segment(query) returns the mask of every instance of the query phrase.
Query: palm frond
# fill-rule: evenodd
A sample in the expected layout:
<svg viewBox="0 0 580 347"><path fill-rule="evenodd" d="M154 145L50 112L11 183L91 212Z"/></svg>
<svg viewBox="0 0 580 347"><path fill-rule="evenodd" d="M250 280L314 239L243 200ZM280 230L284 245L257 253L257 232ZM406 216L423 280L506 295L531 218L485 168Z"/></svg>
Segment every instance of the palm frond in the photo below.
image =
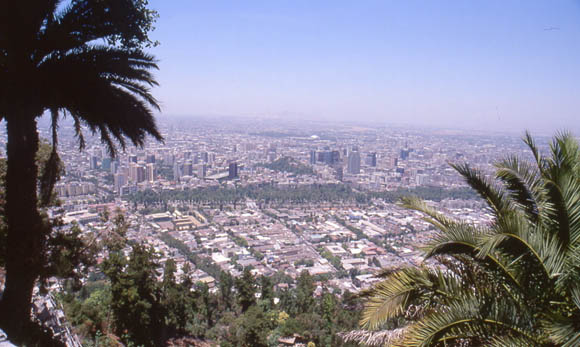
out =
<svg viewBox="0 0 580 347"><path fill-rule="evenodd" d="M547 281L560 275L564 267L566 259L562 244L558 238L547 231L541 225L537 226L533 226L525 222L516 214L505 217L498 221L494 228L495 232L494 235L488 237L482 245L480 252L480 256L484 256L495 251L502 251L516 262L526 260L525 265L535 264L542 271Z"/></svg>
<svg viewBox="0 0 580 347"><path fill-rule="evenodd" d="M518 276L518 272L513 263L514 257L500 251L490 252L481 250L488 242L489 237L493 236L487 228L473 226L464 222L460 222L436 233L431 240L423 249L426 253L426 259L441 256L452 256L462 263L467 263L461 257L466 256L488 271L493 271L510 285L520 289L520 293L525 293L521 291L521 284ZM462 276L468 275L463 273Z"/></svg>
<svg viewBox="0 0 580 347"><path fill-rule="evenodd" d="M578 323L579 317L565 317L561 315L549 314L549 319L544 322L544 328L547 332L551 340L558 345L567 347L580 346L580 327Z"/></svg>
<svg viewBox="0 0 580 347"><path fill-rule="evenodd" d="M57 13L53 9L54 17L52 21L47 21L45 26L41 32L39 51L38 56L44 56L54 51L64 52L81 47L87 46L96 41L104 41L109 42L120 41L123 47L131 49L138 47L142 43L150 43L146 33L149 27L148 23L153 19L150 12L130 8L136 6L136 2L128 0L118 0L114 1L72 1Z"/></svg>
<svg viewBox="0 0 580 347"><path fill-rule="evenodd" d="M485 200L496 216L499 216L511 207L508 199L505 199L505 193L500 189L494 186L489 181L479 170L471 168L468 163L458 164L451 164L451 165L465 180L468 185L473 189Z"/></svg>
<svg viewBox="0 0 580 347"><path fill-rule="evenodd" d="M569 244L573 247L580 244L580 177L576 176L567 176L561 183L561 191L563 194L562 198L563 198L565 210L567 217L568 226L567 227Z"/></svg>
<svg viewBox="0 0 580 347"><path fill-rule="evenodd" d="M159 109L157 102L146 85L153 85L157 83L147 69L157 68L152 57L138 51L129 52L114 48L92 47L44 62L41 69L47 79L58 79L53 88L47 92L47 103L68 110L73 116L78 137L81 132L80 122L88 126L93 133L99 133L102 141L107 147L111 155L116 155L116 142L124 149L126 136L134 145L143 146L146 135L150 135L161 142L163 139L156 126L151 108Z"/></svg>
<svg viewBox="0 0 580 347"><path fill-rule="evenodd" d="M422 218L426 221L434 226L439 229L444 229L448 227L457 223L457 221L438 212L427 204L424 200L414 196L401 197L399 204L401 207L421 212L427 215L429 217Z"/></svg>
<svg viewBox="0 0 580 347"><path fill-rule="evenodd" d="M431 298L435 295L452 297L461 287L461 283L454 276L449 273L445 273L440 270L426 267L408 267L393 273L384 280L375 285L368 293L366 302L360 322L360 326L370 330L374 330L380 327L388 320L403 314L407 310L409 305L416 303L424 298Z"/></svg>
<svg viewBox="0 0 580 347"><path fill-rule="evenodd" d="M399 329L387 330L376 331L360 330L355 330L347 332L343 332L336 334L342 338L345 343L354 342L354 343L363 344L367 346L386 346L394 344L401 339L405 332L405 328L397 328Z"/></svg>
<svg viewBox="0 0 580 347"><path fill-rule="evenodd" d="M511 307L493 297L476 297L467 293L450 302L448 306L433 312L409 327L400 345L422 347L433 346L444 342L471 341L477 345L485 345L491 341L492 337L500 335L511 337L512 336L528 340L529 345L541 345L529 321L530 317L523 317Z"/></svg>
<svg viewBox="0 0 580 347"><path fill-rule="evenodd" d="M71 116L73 120L75 132L75 136L77 137L79 148L80 150L84 150L86 144L82 130L82 126L80 118L78 116L69 113Z"/></svg>
<svg viewBox="0 0 580 347"><path fill-rule="evenodd" d="M40 178L40 201L41 206L46 206L51 202L54 187L61 173L63 166L57 151L58 138L57 135L59 111L56 109L52 109L51 114L52 149L49 158L45 166L41 177Z"/></svg>
<svg viewBox="0 0 580 347"><path fill-rule="evenodd" d="M488 346L493 347L530 347L530 340L524 336L516 335L514 336L492 336L491 340L488 342ZM533 345L539 347L542 345Z"/></svg>
<svg viewBox="0 0 580 347"><path fill-rule="evenodd" d="M511 199L517 203L519 207L523 209L534 223L538 223L542 212L550 207L546 200L545 193L542 184L540 173L537 167L533 167L529 162L521 160L514 156L510 156L503 160L495 163L496 171L496 177L504 183Z"/></svg>
<svg viewBox="0 0 580 347"><path fill-rule="evenodd" d="M530 132L526 131L524 136L522 140L528 147L530 149L535 160L540 173L543 173L545 166L546 165L545 160L540 153L538 148Z"/></svg>

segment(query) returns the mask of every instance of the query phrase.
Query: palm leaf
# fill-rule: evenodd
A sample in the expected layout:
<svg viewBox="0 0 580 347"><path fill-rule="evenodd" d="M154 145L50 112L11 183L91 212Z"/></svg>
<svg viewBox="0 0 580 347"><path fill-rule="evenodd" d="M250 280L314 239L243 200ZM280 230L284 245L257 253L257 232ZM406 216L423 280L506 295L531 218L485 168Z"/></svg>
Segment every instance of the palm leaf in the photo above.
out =
<svg viewBox="0 0 580 347"><path fill-rule="evenodd" d="M541 177L538 168L533 166L528 162L519 160L517 157L512 156L496 163L496 177L504 183L511 199L518 204L518 206L524 210L532 221L536 223L540 221L540 214L551 206L546 203L545 192L542 187Z"/></svg>
<svg viewBox="0 0 580 347"><path fill-rule="evenodd" d="M480 256L484 256L495 251L501 251L515 260L513 262L527 260L526 264L535 264L542 272L545 276L546 282L556 277L561 273L565 265L565 255L560 240L549 232L545 231L545 228L541 226L532 226L521 219L517 214L505 217L498 221L493 230L495 231L494 235L488 237L482 245L480 252Z"/></svg>
<svg viewBox="0 0 580 347"><path fill-rule="evenodd" d="M386 346L391 345L399 341L404 334L406 328L397 328L399 329L387 330L376 331L360 330L355 330L347 332L338 333L338 336L342 338L345 343L354 342L354 343L363 344L367 346Z"/></svg>
<svg viewBox="0 0 580 347"><path fill-rule="evenodd" d="M523 141L528 147L531 151L534 158L536 162L536 164L541 174L542 173L543 174L545 166L546 165L545 160L541 155L537 146L534 139L529 131L526 131L524 137L523 136Z"/></svg>
<svg viewBox="0 0 580 347"><path fill-rule="evenodd" d="M522 317L504 302L492 297L477 297L467 293L452 301L447 307L433 312L418 322L409 327L400 346L417 347L435 346L439 343L451 343L461 341L470 341L477 345L484 345L490 342L493 336L500 334L508 337L515 336L528 341L530 345L538 346L540 342L528 321L529 317Z"/></svg>
<svg viewBox="0 0 580 347"><path fill-rule="evenodd" d="M465 180L468 185L472 188L485 200L496 216L499 216L510 208L509 200L505 199L505 195L503 191L492 185L486 177L478 170L472 168L466 163L461 164L450 164Z"/></svg>
<svg viewBox="0 0 580 347"><path fill-rule="evenodd" d="M421 212L427 215L429 217L422 218L426 221L434 226L439 229L443 229L448 227L457 223L457 221L438 212L427 204L425 201L417 197L411 196L406 197L401 197L399 204L401 207Z"/></svg>
<svg viewBox="0 0 580 347"><path fill-rule="evenodd" d="M438 270L425 267L408 267L393 273L384 280L374 286L367 295L367 299L360 322L360 326L370 330L374 330L380 327L388 320L401 315L406 311L409 305L421 300L421 297L432 297L433 295L452 296L461 288L461 283L452 275Z"/></svg>
<svg viewBox="0 0 580 347"><path fill-rule="evenodd" d="M46 92L47 103L69 111L75 121L77 136L82 133L80 123L86 125L94 133L100 133L102 142L107 146L112 156L116 154L116 141L124 149L126 136L134 145L143 146L146 135L150 135L159 140L163 140L156 126L150 107L160 108L146 86L157 84L147 69L156 68L153 58L138 51L129 52L114 48L92 47L75 52L71 52L63 57L54 57L44 63L41 69L46 79L56 80L52 89Z"/></svg>

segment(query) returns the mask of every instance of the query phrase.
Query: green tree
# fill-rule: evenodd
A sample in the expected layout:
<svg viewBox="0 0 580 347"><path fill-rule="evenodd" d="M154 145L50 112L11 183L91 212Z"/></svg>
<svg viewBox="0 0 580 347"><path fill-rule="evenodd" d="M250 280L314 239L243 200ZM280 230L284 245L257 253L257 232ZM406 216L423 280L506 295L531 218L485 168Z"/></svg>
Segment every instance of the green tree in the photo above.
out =
<svg viewBox="0 0 580 347"><path fill-rule="evenodd" d="M122 251L112 252L103 264L103 271L110 280L112 297L111 307L115 317L116 332L118 336L125 336L129 340L139 345L152 346L160 343L163 324L163 311L160 302L160 289L157 283L156 262L153 250L141 245L134 245L128 259L126 259Z"/></svg>
<svg viewBox="0 0 580 347"><path fill-rule="evenodd" d="M219 286L220 292L220 297L223 305L226 310L231 310L233 306L234 297L233 293L234 283L234 279L229 272L222 271L220 274Z"/></svg>
<svg viewBox="0 0 580 347"><path fill-rule="evenodd" d="M7 226L6 283L0 307L0 325L15 341L26 338L25 328L30 320L30 302L34 283L43 269L47 240L50 230L43 222L38 210L36 154L39 142L36 121L45 111L51 111L52 121L54 155L47 179L50 183L55 177L58 120L64 111L73 119L81 147L85 144L81 132L83 123L94 132L98 132L111 153L115 153L114 138L124 147L127 138L136 145L142 145L148 133L158 140L162 139L155 125L151 107L158 108L157 102L151 95L148 87L157 84L149 71L156 67L153 58L142 51L141 46L151 42L147 36L152 27L155 13L147 9L145 0L105 0L101 1L73 0L65 6L58 0L38 1L3 1L0 6L0 104L0 119L6 121L7 135L6 216Z"/></svg>
<svg viewBox="0 0 580 347"><path fill-rule="evenodd" d="M239 346L256 347L264 347L268 346L267 343L268 333L273 326L273 322L263 310L258 305L253 305L239 317L235 321L230 328L232 333L235 337L234 343Z"/></svg>
<svg viewBox="0 0 580 347"><path fill-rule="evenodd" d="M300 274L297 280L296 294L297 296L297 307L298 313L305 313L312 312L315 306L315 300L313 296L315 288L314 283L312 277L308 271L303 270Z"/></svg>
<svg viewBox="0 0 580 347"><path fill-rule="evenodd" d="M189 289L185 289L176 281L175 274L177 268L174 259L168 259L165 264L164 269L164 275L161 288L162 294L161 304L165 314L165 319L164 326L169 336L186 333L187 324L192 315L193 302L191 293Z"/></svg>
<svg viewBox="0 0 580 347"><path fill-rule="evenodd" d="M200 309L200 313L204 319L206 328L211 328L214 324L215 315L218 309L217 304L217 298L210 293L208 285L202 282L198 282L197 287L196 294L198 298L198 302L197 305Z"/></svg>
<svg viewBox="0 0 580 347"><path fill-rule="evenodd" d="M267 276L261 276L260 279L260 287L261 293L260 297L261 301L265 304L266 309L270 309L273 305L274 294L273 289L273 284L271 279Z"/></svg>
<svg viewBox="0 0 580 347"><path fill-rule="evenodd" d="M410 346L433 346L446 344L475 345L495 345L574 346L580 344L580 285L577 280L580 273L580 166L580 150L576 141L569 133L558 135L552 140L549 156L541 155L531 136L526 134L524 141L531 150L533 163L511 156L496 163L496 182L489 181L480 171L473 169L466 164L453 165L471 187L485 200L494 219L490 225L477 226L467 222L455 220L438 212L416 197L403 199L404 206L421 212L439 230L426 248L426 257L439 261L438 268L426 265L385 271L382 275L385 279L367 293L367 302L360 322L364 330L346 334L345 338L367 343L371 342Z"/></svg>
<svg viewBox="0 0 580 347"><path fill-rule="evenodd" d="M254 276L253 276L248 268L245 268L241 276L235 280L235 286L238 293L238 301L241 307L242 313L247 311L249 307L256 303L256 299L255 294L257 289Z"/></svg>

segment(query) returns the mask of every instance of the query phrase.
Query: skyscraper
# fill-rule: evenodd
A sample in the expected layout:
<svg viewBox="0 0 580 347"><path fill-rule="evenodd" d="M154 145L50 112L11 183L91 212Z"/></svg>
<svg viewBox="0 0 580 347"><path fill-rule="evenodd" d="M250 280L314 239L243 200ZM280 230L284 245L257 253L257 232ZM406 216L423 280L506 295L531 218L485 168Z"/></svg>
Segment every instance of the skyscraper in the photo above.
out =
<svg viewBox="0 0 580 347"><path fill-rule="evenodd" d="M234 162L229 164L229 173L228 177L229 179L233 179L238 177L238 166L237 162Z"/></svg>
<svg viewBox="0 0 580 347"><path fill-rule="evenodd" d="M193 174L193 167L192 162L191 160L187 160L184 164L183 166L183 170L182 172L184 176L192 176Z"/></svg>
<svg viewBox="0 0 580 347"><path fill-rule="evenodd" d="M146 157L146 163L154 163L152 164L156 163L156 158L155 154L148 154Z"/></svg>
<svg viewBox="0 0 580 347"><path fill-rule="evenodd" d="M368 153L366 159L365 163L367 166L376 167L377 165L377 157L376 152L371 152L373 153Z"/></svg>
<svg viewBox="0 0 580 347"><path fill-rule="evenodd" d="M110 173L113 174L117 173L119 165L119 164L118 160L114 160L111 162L110 169Z"/></svg>
<svg viewBox="0 0 580 347"><path fill-rule="evenodd" d="M132 162L129 163L128 178L129 182L136 183L138 182L138 166L136 163Z"/></svg>
<svg viewBox="0 0 580 347"><path fill-rule="evenodd" d="M355 151L353 151L349 153L348 160L348 173L351 174L359 174L360 172L360 156L359 152Z"/></svg>
<svg viewBox="0 0 580 347"><path fill-rule="evenodd" d="M90 168L91 170L95 170L99 168L98 163L98 157L93 155L93 156L90 157Z"/></svg>
<svg viewBox="0 0 580 347"><path fill-rule="evenodd" d="M181 169L179 163L176 161L174 161L173 172L173 177L175 181L179 181L181 177Z"/></svg>
<svg viewBox="0 0 580 347"><path fill-rule="evenodd" d="M107 157L108 158L103 158L101 162L101 169L103 170L107 170L107 171L111 170L111 167L112 159Z"/></svg>
<svg viewBox="0 0 580 347"><path fill-rule="evenodd" d="M154 182L156 177L155 176L155 164L151 163L147 163L149 164L146 164L146 180L150 182Z"/></svg>
<svg viewBox="0 0 580 347"><path fill-rule="evenodd" d="M335 168L335 176L337 180L342 181L343 179L343 167L340 165L336 165Z"/></svg>
<svg viewBox="0 0 580 347"><path fill-rule="evenodd" d="M114 187L116 191L120 192L120 188L126 184L126 175L123 173L118 173L114 175Z"/></svg>
<svg viewBox="0 0 580 347"><path fill-rule="evenodd" d="M401 149L400 154L400 158L403 160L407 160L409 157L409 153L413 151L412 150L407 148L403 148L405 149Z"/></svg>
<svg viewBox="0 0 580 347"><path fill-rule="evenodd" d="M199 164L197 173L198 172L197 174L199 178L205 178L207 173L207 165L205 164Z"/></svg>
<svg viewBox="0 0 580 347"><path fill-rule="evenodd" d="M144 182L146 179L146 171L144 166L142 165L138 165L137 168L137 183Z"/></svg>

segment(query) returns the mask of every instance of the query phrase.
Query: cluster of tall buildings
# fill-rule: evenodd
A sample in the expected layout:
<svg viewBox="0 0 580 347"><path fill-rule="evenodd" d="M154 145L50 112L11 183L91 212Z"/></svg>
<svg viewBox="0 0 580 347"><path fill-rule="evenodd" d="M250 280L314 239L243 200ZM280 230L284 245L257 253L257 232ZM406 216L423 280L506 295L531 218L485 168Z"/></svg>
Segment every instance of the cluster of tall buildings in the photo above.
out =
<svg viewBox="0 0 580 347"><path fill-rule="evenodd" d="M64 197L72 197L93 194L96 192L96 187L94 183L86 182L71 182L67 183L60 183L55 186L55 191L59 196Z"/></svg>
<svg viewBox="0 0 580 347"><path fill-rule="evenodd" d="M322 163L334 167L337 171L337 175L341 180L342 174L342 169L340 151L327 149L323 151L310 150L310 164L315 165L313 164ZM361 156L357 147L353 147L350 151L344 150L343 154L346 158L346 169L349 174L355 175L360 173L361 163ZM377 155L375 151L366 155L364 164L371 167L377 167Z"/></svg>
<svg viewBox="0 0 580 347"><path fill-rule="evenodd" d="M128 183L139 183L147 181L150 182L154 182L156 178L155 175L155 164L151 163L146 163L142 162L138 163L131 162L129 163L128 178Z"/></svg>
<svg viewBox="0 0 580 347"><path fill-rule="evenodd" d="M313 149L310 153L310 163L314 165L314 164L319 163L323 163L331 166L340 162L340 152L336 150L331 150L333 151L327 150L318 152Z"/></svg>

